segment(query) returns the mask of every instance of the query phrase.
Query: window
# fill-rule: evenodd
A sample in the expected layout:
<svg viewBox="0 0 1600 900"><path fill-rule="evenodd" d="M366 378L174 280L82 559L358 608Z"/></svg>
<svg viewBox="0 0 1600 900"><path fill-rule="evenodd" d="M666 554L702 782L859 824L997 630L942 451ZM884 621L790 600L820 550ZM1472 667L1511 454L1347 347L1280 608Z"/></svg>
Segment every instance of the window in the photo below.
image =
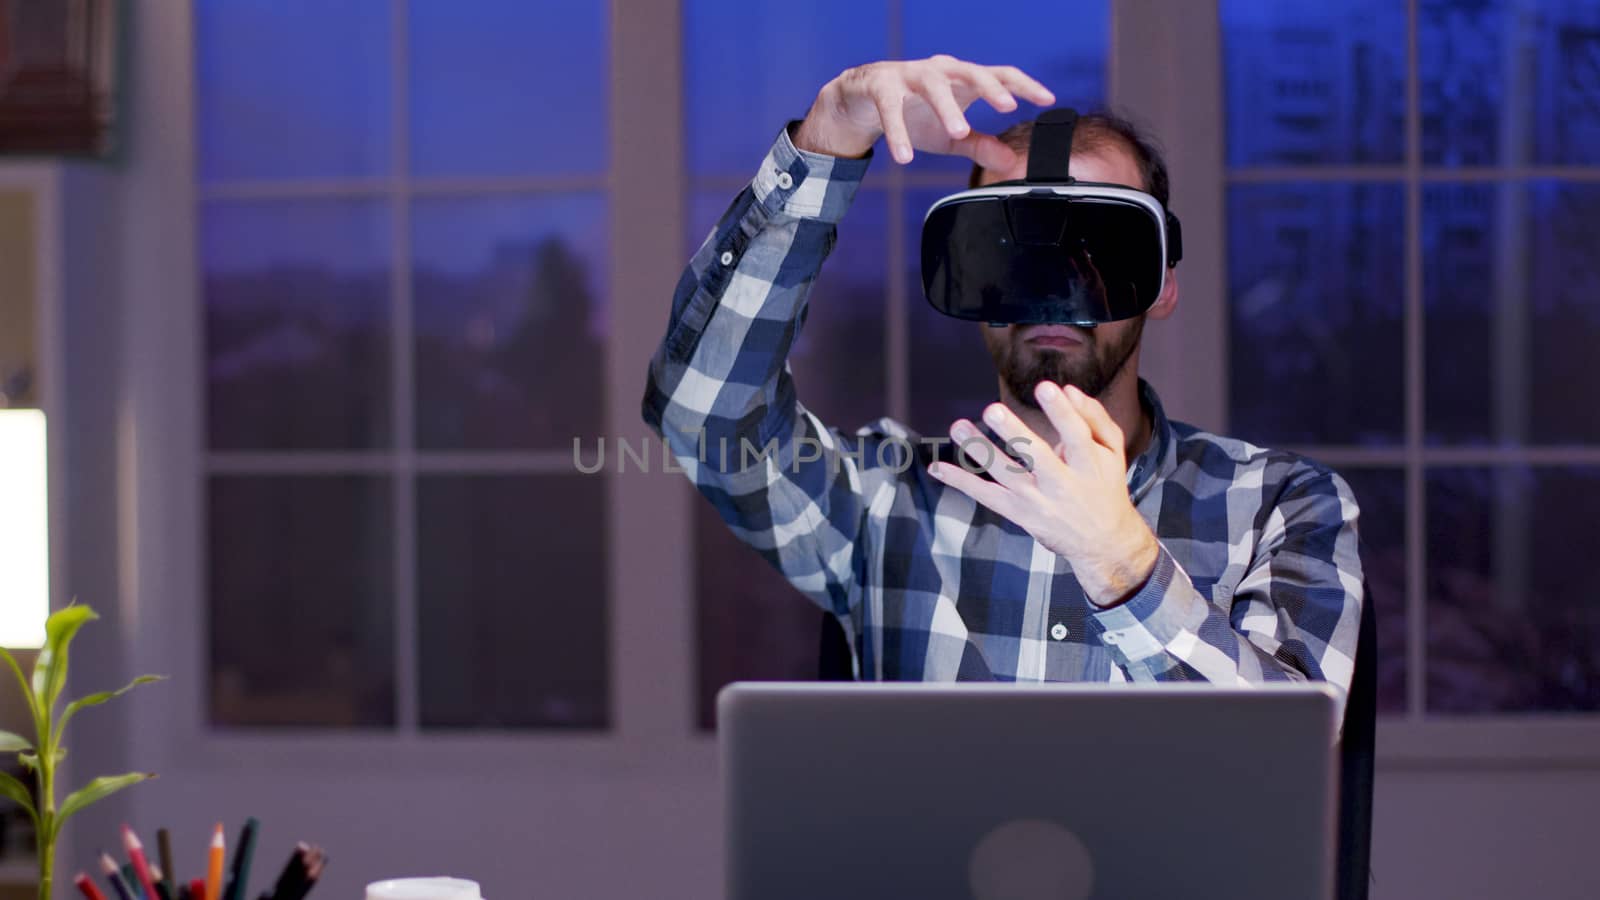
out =
<svg viewBox="0 0 1600 900"><path fill-rule="evenodd" d="M746 185L784 122L803 117L821 86L850 66L881 59L912 59L943 52L974 62L1016 64L1052 89L1060 104L1088 108L1104 104L1110 10L1107 2L1063 4L1031 1L1007 13L1031 28L969 27L976 8L958 2L826 2L784 7L727 0L688 0L684 6L687 148L691 193L685 257L700 244L736 193ZM801 400L827 424L847 431L888 414L927 434L941 434L956 417L973 415L997 396L994 372L974 325L947 320L928 308L921 294L914 247L924 213L936 198L965 187L968 164L958 158L918 154L910 166L900 167L880 153L839 230L838 242L815 286L806 323L790 357ZM821 613L730 533L707 503L696 499L694 510L698 715L701 727L713 725L715 694L733 680L812 679L817 675ZM994 132L1021 115L1002 116L979 101L967 111L974 128ZM751 65L750 35L778 32L784 40L760 43L760 65Z"/></svg>
<svg viewBox="0 0 1600 900"><path fill-rule="evenodd" d="M1222 0L1227 146L1232 431L1257 443L1294 446L1346 473L1363 507L1362 532L1380 629L1380 694L1383 709L1410 717L1600 710L1600 609L1570 563L1596 555L1600 543L1581 515L1600 498L1600 414L1588 399L1600 384L1588 357L1600 343L1599 274L1586 224L1600 209L1600 103L1600 9L1556 0L1366 2L1320 5Z"/></svg>
<svg viewBox="0 0 1600 900"><path fill-rule="evenodd" d="M600 433L608 320L606 261L609 168L607 6L591 2L381 0L344 3L218 1L195 4L198 157L206 407L210 723L215 727L365 728L391 731L542 728L603 729L610 725L605 480L574 473L571 437ZM561 91L527 89L560 77Z"/></svg>
<svg viewBox="0 0 1600 900"><path fill-rule="evenodd" d="M644 527L628 523L639 483L575 472L570 440L607 434L636 405L646 349L612 360L612 346L654 347L671 287L615 295L610 216L661 176L612 132L613 96L660 110L681 92L685 113L661 137L684 152L686 222L650 240L680 244L683 260L749 179L782 124L804 114L819 87L850 64L939 53L1024 66L1073 106L1101 105L1111 67L1126 77L1138 54L1111 59L1111 0L1012 9L1031 29L972 27L970 7L944 0L770 4L691 0L650 20L649 42L679 26L683 77L631 90L616 72L650 70L615 43L626 30L599 1L356 0L342 3L218 1L194 4L197 173L204 406L206 717L212 728L359 729L378 736L499 729L610 729L616 739L711 724L715 691L734 678L813 678L821 615L729 534L701 499ZM1150 100L1173 95L1159 80L1223 64L1225 169L1167 145L1189 185L1224 184L1227 346L1202 339L1194 356L1227 361L1229 434L1307 452L1345 473L1363 503L1368 567L1380 617L1383 708L1413 718L1599 708L1600 611L1565 573L1600 549L1579 516L1600 485L1600 413L1578 401L1597 387L1586 354L1600 336L1590 222L1600 207L1600 21L1586 3L1551 0L1373 0L1317 5L1218 0L1223 46L1185 32L1137 91L1116 80L1134 111L1168 125L1180 117ZM792 361L804 402L844 430L887 414L931 434L993 398L993 371L973 328L935 315L920 298L914 245L927 204L965 183L961 161L921 155L910 168L878 160L841 227ZM662 566L661 597L607 597L622 557ZM992 130L1005 119L977 103L973 125ZM1186 223L1207 211L1178 185Z"/></svg>

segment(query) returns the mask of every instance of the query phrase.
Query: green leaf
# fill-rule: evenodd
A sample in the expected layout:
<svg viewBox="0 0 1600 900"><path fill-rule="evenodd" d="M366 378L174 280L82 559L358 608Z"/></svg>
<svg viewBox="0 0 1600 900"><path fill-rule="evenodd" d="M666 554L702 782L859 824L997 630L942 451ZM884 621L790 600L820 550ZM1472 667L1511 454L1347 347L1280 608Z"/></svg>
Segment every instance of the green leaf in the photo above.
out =
<svg viewBox="0 0 1600 900"><path fill-rule="evenodd" d="M98 777L83 787L67 796L56 813L52 827L52 842L59 833L60 828L70 817L84 808L134 784L156 777L153 773L128 773L123 775Z"/></svg>
<svg viewBox="0 0 1600 900"><path fill-rule="evenodd" d="M36 704L35 714L47 727L67 678L68 668L68 650L70 643L80 628L88 622L99 617L89 606L72 605L51 614L46 620L46 641L35 663L32 684ZM38 739L48 747L52 742L51 735L41 734Z"/></svg>
<svg viewBox="0 0 1600 900"><path fill-rule="evenodd" d="M3 658L15 676L28 706L31 717L37 722L37 707L35 698L28 680L24 675L21 667L12 654L4 648L0 648L0 658Z"/></svg>
<svg viewBox="0 0 1600 900"><path fill-rule="evenodd" d="M144 675L136 678L128 684L114 691L100 692L85 696L69 703L60 717L55 727L58 742L65 731L67 724L76 713L85 708L103 704L141 685L165 680L167 676L159 675Z"/></svg>
<svg viewBox="0 0 1600 900"><path fill-rule="evenodd" d="M23 752L18 754L18 758L27 770L35 772L39 771L39 756L34 752ZM59 766L66 758L68 754L67 747L57 747L52 756L53 764Z"/></svg>
<svg viewBox="0 0 1600 900"><path fill-rule="evenodd" d="M19 780L5 772L0 772L0 795L12 800L23 808L28 813L37 829L38 819L30 789Z"/></svg>
<svg viewBox="0 0 1600 900"><path fill-rule="evenodd" d="M20 736L0 729L0 753L27 751L33 748L32 742Z"/></svg>

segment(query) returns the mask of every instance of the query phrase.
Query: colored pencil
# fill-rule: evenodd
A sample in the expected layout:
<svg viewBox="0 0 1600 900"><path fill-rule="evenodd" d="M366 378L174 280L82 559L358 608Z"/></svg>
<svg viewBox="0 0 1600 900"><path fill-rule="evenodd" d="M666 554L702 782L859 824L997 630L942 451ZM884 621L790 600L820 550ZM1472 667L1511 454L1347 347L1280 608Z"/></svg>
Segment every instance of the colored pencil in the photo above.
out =
<svg viewBox="0 0 1600 900"><path fill-rule="evenodd" d="M206 884L204 879L193 879L186 886L186 890L189 892L190 900L205 900L206 896Z"/></svg>
<svg viewBox="0 0 1600 900"><path fill-rule="evenodd" d="M106 900L104 895L85 872L79 872L75 877L74 882L79 891L83 894L86 900Z"/></svg>
<svg viewBox="0 0 1600 900"><path fill-rule="evenodd" d="M238 844L235 849L227 885L224 894L224 900L246 900L249 876L259 823L255 817L249 817L242 829Z"/></svg>
<svg viewBox="0 0 1600 900"><path fill-rule="evenodd" d="M310 847L302 844L296 851L295 857L273 894L271 900L302 900L314 885L326 862L326 855L320 848Z"/></svg>
<svg viewBox="0 0 1600 900"><path fill-rule="evenodd" d="M144 852L142 843L129 825L125 824L121 827L124 847L136 874L139 883L147 900L159 900L151 874L148 860Z"/></svg>
<svg viewBox="0 0 1600 900"><path fill-rule="evenodd" d="M121 900L134 900L135 895L132 889L122 875L114 860L107 853L101 852L100 857L101 864L106 877Z"/></svg>
<svg viewBox="0 0 1600 900"><path fill-rule="evenodd" d="M306 843L299 841L287 861L268 896L274 900L287 896L287 890L302 879L305 871L305 855L310 849Z"/></svg>
<svg viewBox="0 0 1600 900"><path fill-rule="evenodd" d="M129 886L136 900L156 900L146 895L132 863L125 863L119 868L122 876Z"/></svg>
<svg viewBox="0 0 1600 900"><path fill-rule="evenodd" d="M166 889L165 900L177 900L178 890L176 881L177 877L171 849L170 831L165 828L160 828L157 833L160 864L163 874L161 879Z"/></svg>
<svg viewBox="0 0 1600 900"><path fill-rule="evenodd" d="M319 848L312 848L308 861L306 875L302 885L296 894L286 900L302 900L315 885L326 865L327 855Z"/></svg>
<svg viewBox="0 0 1600 900"><path fill-rule="evenodd" d="M221 900L222 881L225 852L225 840L222 823L218 823L215 827L209 849L208 870L205 886L205 900Z"/></svg>

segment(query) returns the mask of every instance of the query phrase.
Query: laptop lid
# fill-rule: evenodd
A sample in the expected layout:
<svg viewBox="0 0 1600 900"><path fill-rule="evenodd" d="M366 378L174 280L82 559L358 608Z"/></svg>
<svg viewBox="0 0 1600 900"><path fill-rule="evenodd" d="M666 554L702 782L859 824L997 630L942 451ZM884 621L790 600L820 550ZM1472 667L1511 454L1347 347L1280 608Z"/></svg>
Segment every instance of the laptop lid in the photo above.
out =
<svg viewBox="0 0 1600 900"><path fill-rule="evenodd" d="M1325 900L1332 893L1336 707L1333 690L1322 684L1232 688L1185 684L883 684L753 683L730 685L719 697L729 900L882 900L886 898L1005 900L1153 897L1227 897L1236 900Z"/></svg>

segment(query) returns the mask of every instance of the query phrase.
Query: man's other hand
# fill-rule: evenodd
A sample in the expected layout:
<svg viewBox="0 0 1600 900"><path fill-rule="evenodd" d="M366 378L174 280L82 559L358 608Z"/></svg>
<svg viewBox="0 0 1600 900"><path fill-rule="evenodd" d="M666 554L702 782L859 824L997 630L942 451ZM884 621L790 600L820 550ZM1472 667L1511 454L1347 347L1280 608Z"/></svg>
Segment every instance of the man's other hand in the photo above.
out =
<svg viewBox="0 0 1600 900"><path fill-rule="evenodd" d="M1158 540L1134 507L1128 495L1124 435L1101 404L1074 387L1040 381L1034 395L1061 440L1046 453L1044 441L1005 406L997 402L985 408L984 419L1009 448L1026 451L1032 467L1018 466L967 420L956 421L949 432L957 444L973 448L974 461L996 480L990 482L959 466L937 461L928 470L934 477L1022 527L1048 549L1067 560L1092 604L1103 607L1117 605L1139 590L1153 571L1159 552Z"/></svg>

